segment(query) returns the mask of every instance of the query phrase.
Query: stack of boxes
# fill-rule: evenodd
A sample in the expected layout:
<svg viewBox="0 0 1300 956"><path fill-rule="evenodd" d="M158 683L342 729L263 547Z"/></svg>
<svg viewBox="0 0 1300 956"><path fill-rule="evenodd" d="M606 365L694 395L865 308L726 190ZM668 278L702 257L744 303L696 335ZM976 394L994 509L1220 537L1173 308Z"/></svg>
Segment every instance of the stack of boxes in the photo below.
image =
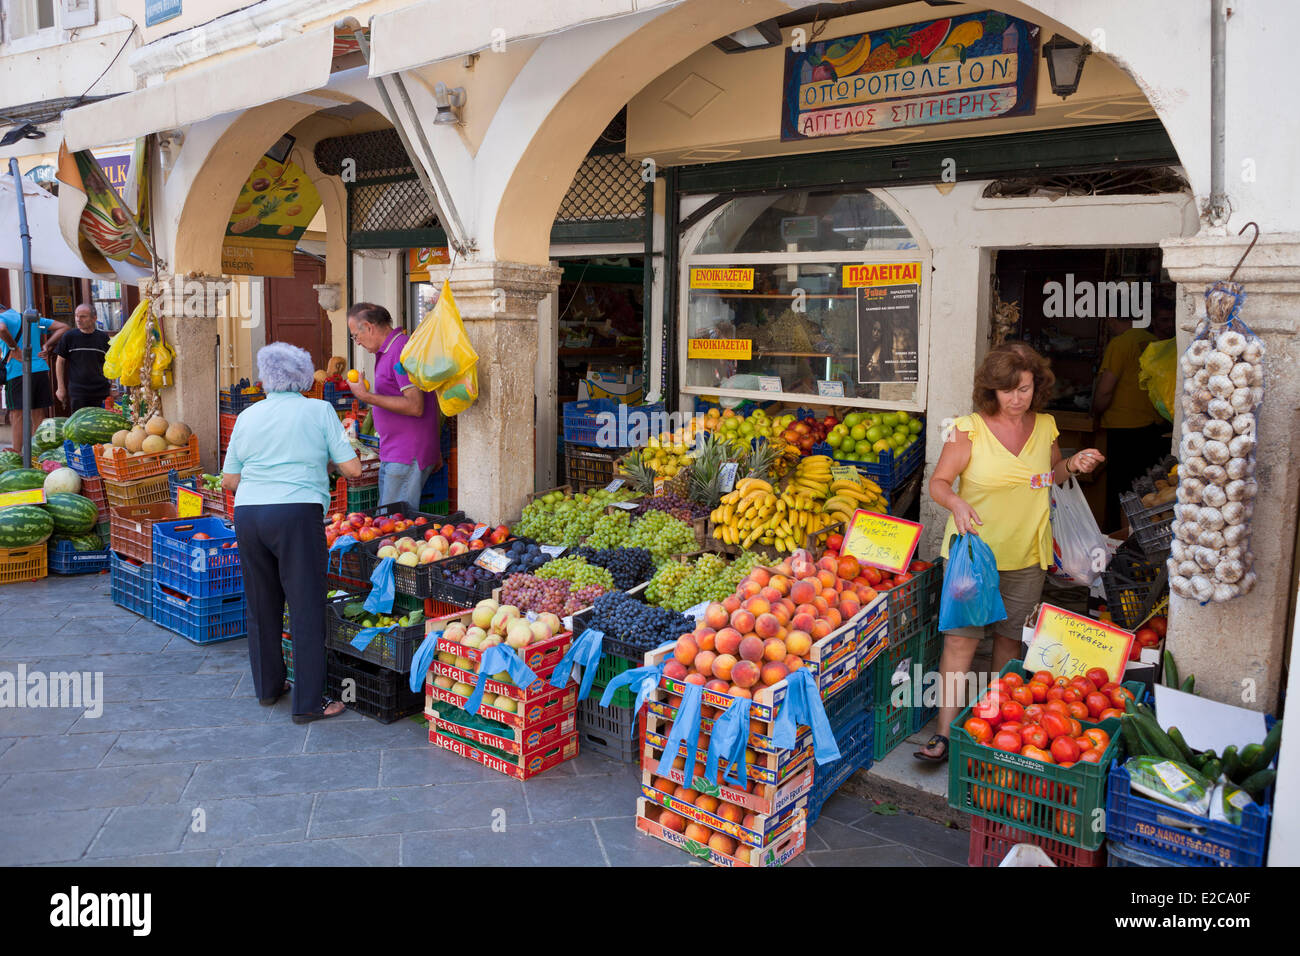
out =
<svg viewBox="0 0 1300 956"><path fill-rule="evenodd" d="M246 609L238 546L234 531L213 516L152 522L153 576L151 619L157 624L197 644L215 643L246 637Z"/></svg>
<svg viewBox="0 0 1300 956"><path fill-rule="evenodd" d="M931 684L931 698L924 697L924 675L937 671L942 648L942 636L938 630L938 611L942 582L942 566L936 563L888 591L888 643L878 651L873 666L872 706L874 723L873 736L873 755L875 760L882 759L909 736L918 731L937 713L937 687Z"/></svg>

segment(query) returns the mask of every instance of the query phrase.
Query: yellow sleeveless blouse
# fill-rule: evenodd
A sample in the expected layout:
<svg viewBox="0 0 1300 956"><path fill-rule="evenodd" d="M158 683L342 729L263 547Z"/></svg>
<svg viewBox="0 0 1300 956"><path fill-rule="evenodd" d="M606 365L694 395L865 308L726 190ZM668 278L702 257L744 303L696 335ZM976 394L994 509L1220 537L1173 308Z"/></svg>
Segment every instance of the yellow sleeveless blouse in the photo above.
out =
<svg viewBox="0 0 1300 956"><path fill-rule="evenodd" d="M1018 570L1036 565L1046 570L1052 563L1053 539L1050 521L1050 498L1052 482L1051 446L1060 434L1051 415L1037 414L1033 432L1019 455L1013 455L991 431L978 413L957 418L953 426L968 434L972 444L970 460L958 479L956 493L974 508L983 524L976 526L980 537L993 551L999 570ZM949 515L944 533L941 553L946 559L950 538L957 533L953 517Z"/></svg>

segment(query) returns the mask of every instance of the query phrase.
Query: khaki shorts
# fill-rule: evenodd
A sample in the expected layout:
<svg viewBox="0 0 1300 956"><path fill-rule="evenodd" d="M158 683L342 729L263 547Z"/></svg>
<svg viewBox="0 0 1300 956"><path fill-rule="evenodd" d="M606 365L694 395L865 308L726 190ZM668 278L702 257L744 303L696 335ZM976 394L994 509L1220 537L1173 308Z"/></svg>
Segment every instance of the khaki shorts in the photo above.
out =
<svg viewBox="0 0 1300 956"><path fill-rule="evenodd" d="M1020 642L1025 620L1041 600L1046 571L1036 565L1018 570L1004 570L999 572L999 590L1008 616L1004 620L980 627L966 627L951 629L944 633L976 639L984 639L990 627L998 635Z"/></svg>

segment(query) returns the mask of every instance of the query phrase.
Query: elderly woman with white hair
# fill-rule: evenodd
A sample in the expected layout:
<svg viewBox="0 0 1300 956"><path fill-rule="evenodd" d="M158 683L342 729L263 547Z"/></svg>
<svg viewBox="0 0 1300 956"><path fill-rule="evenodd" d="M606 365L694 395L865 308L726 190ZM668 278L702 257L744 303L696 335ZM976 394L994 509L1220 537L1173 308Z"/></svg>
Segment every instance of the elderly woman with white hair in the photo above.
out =
<svg viewBox="0 0 1300 956"><path fill-rule="evenodd" d="M234 520L246 596L250 663L255 690L261 704L271 706L289 689L281 650L282 614L287 597L294 654L293 721L303 723L339 714L344 704L325 699L324 596L326 589L327 552L324 536L324 513L330 503L328 469L331 461L345 477L358 478L362 467L332 406L300 394L313 385L313 365L309 352L285 343L271 343L257 353L259 377L268 397L244 410L236 420L223 467L223 488L234 493Z"/></svg>

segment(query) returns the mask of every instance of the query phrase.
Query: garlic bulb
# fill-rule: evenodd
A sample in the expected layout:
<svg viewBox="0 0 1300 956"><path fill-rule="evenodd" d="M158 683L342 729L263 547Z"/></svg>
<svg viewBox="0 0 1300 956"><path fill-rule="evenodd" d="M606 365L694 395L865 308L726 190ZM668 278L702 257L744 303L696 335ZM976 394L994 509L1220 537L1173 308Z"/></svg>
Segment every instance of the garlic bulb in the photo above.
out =
<svg viewBox="0 0 1300 956"><path fill-rule="evenodd" d="M1229 480L1226 473L1226 469L1221 465L1216 464L1212 464L1206 467L1203 477L1206 485L1212 484L1222 487L1226 485ZM1202 496L1205 490L1202 489Z"/></svg>
<svg viewBox="0 0 1300 956"><path fill-rule="evenodd" d="M1184 416L1183 428L1189 429L1193 432L1201 431L1208 422L1208 416L1202 413L1195 413Z"/></svg>
<svg viewBox="0 0 1300 956"><path fill-rule="evenodd" d="M1230 546L1223 549L1221 553L1223 558L1229 560L1242 560L1243 556L1243 550L1238 546Z"/></svg>
<svg viewBox="0 0 1300 956"><path fill-rule="evenodd" d="M1243 490L1243 500L1246 504L1248 511L1252 509L1251 503L1257 494L1258 486L1256 481L1252 478L1245 479L1245 486Z"/></svg>
<svg viewBox="0 0 1300 956"><path fill-rule="evenodd" d="M1236 547L1245 542L1248 536L1248 527L1238 521L1234 522L1230 522L1222 531L1226 545L1230 547ZM1230 503L1224 507L1225 513L1235 503Z"/></svg>
<svg viewBox="0 0 1300 956"><path fill-rule="evenodd" d="M1233 456L1230 451L1230 446L1220 441L1207 441L1202 451L1203 458L1209 463L1222 465L1229 461ZM1238 436L1238 440L1247 436Z"/></svg>
<svg viewBox="0 0 1300 956"><path fill-rule="evenodd" d="M1201 500L1205 483L1202 479L1189 477L1182 480L1179 486L1180 493L1185 490L1188 496L1188 502L1175 507L1176 516L1184 520L1197 520L1200 510L1199 505L1195 503ZM1180 514L1178 508L1182 509Z"/></svg>
<svg viewBox="0 0 1300 956"><path fill-rule="evenodd" d="M1229 442L1234 434L1233 426L1229 422L1217 419L1213 419L1205 423L1203 430L1204 438L1221 442ZM1205 442L1202 441L1199 446L1193 449L1191 453L1198 453ZM1188 444L1185 439L1184 445Z"/></svg>
<svg viewBox="0 0 1300 956"><path fill-rule="evenodd" d="M1194 456L1187 459L1180 470L1180 473L1184 472L1193 476L1201 476L1209 463L1203 458L1198 456Z"/></svg>
<svg viewBox="0 0 1300 956"><path fill-rule="evenodd" d="M1252 571L1248 571L1239 583L1239 593L1243 594L1248 593L1252 590L1256 582L1256 574Z"/></svg>
<svg viewBox="0 0 1300 956"><path fill-rule="evenodd" d="M1229 403L1237 412L1246 412L1252 409L1255 403L1253 400L1252 389L1243 387L1233 390L1229 396L1227 396Z"/></svg>
<svg viewBox="0 0 1300 956"><path fill-rule="evenodd" d="M1196 600L1203 603L1209 601L1213 595L1213 583L1206 575L1195 575L1190 580L1190 584L1193 595Z"/></svg>
<svg viewBox="0 0 1300 956"><path fill-rule="evenodd" d="M1245 481L1241 479L1235 479L1228 482L1224 489L1230 503L1241 502L1244 497L1245 487Z"/></svg>
<svg viewBox="0 0 1300 956"><path fill-rule="evenodd" d="M1211 397L1205 404L1206 412L1213 418L1228 421L1237 415L1239 410L1233 408L1232 404L1222 399ZM1208 391L1203 394L1209 394Z"/></svg>
<svg viewBox="0 0 1300 956"><path fill-rule="evenodd" d="M1177 562L1184 560L1187 556L1187 549L1185 544L1181 540L1174 539L1171 543L1171 557Z"/></svg>
<svg viewBox="0 0 1300 956"><path fill-rule="evenodd" d="M1212 350L1207 353L1204 365L1207 372L1211 375L1227 375L1234 364L1232 357L1219 350Z"/></svg>
<svg viewBox="0 0 1300 956"><path fill-rule="evenodd" d="M1201 528L1207 531L1219 531L1227 522L1219 507L1207 505L1200 508L1199 521Z"/></svg>
<svg viewBox="0 0 1300 956"><path fill-rule="evenodd" d="M1253 434L1255 430L1256 424L1255 415L1243 413L1238 415L1232 419L1231 426L1234 433L1238 435L1245 434Z"/></svg>
<svg viewBox="0 0 1300 956"><path fill-rule="evenodd" d="M1220 374L1211 376L1206 386L1216 397L1224 399L1230 399L1235 389L1234 384L1228 376Z"/></svg>
<svg viewBox="0 0 1300 956"><path fill-rule="evenodd" d="M1251 460L1240 457L1235 457L1229 460L1225 467L1229 477L1233 479L1250 477L1254 472L1254 464Z"/></svg>
<svg viewBox="0 0 1300 956"><path fill-rule="evenodd" d="M1261 365L1252 365L1248 384L1253 387L1263 387L1263 369Z"/></svg>
<svg viewBox="0 0 1300 956"><path fill-rule="evenodd" d="M1206 442L1207 433L1203 435L1195 433L1185 436L1180 443L1180 457L1185 459L1201 454ZM1217 439L1222 442L1230 440L1230 436ZM1219 423L1216 420L1216 424L1227 424Z"/></svg>
<svg viewBox="0 0 1300 956"><path fill-rule="evenodd" d="M1250 434L1243 434L1235 437L1228 443L1227 447L1230 453L1230 458L1246 458L1253 452L1257 444L1254 436Z"/></svg>
<svg viewBox="0 0 1300 956"><path fill-rule="evenodd" d="M1219 560L1219 556L1217 552L1203 546L1198 545L1194 550L1194 561L1201 569L1211 570L1215 567Z"/></svg>
<svg viewBox="0 0 1300 956"><path fill-rule="evenodd" d="M1214 585L1211 600L1217 603L1225 603L1235 597L1239 592L1238 588L1233 584L1226 583L1221 581L1216 581Z"/></svg>
<svg viewBox="0 0 1300 956"><path fill-rule="evenodd" d="M1191 364L1195 366L1204 366L1206 362L1206 357L1212 350L1211 343L1202 339L1200 339L1192 342L1186 353L1186 357Z"/></svg>
<svg viewBox="0 0 1300 956"><path fill-rule="evenodd" d="M1233 366L1228 376L1231 383L1237 387L1247 387L1252 384L1251 380L1254 366L1243 362L1239 362Z"/></svg>
<svg viewBox="0 0 1300 956"><path fill-rule="evenodd" d="M1211 550L1217 553L1221 549L1225 546L1223 535L1218 531L1202 531L1198 538L1198 545Z"/></svg>
<svg viewBox="0 0 1300 956"><path fill-rule="evenodd" d="M1194 544L1199 533L1200 529L1196 524L1184 522L1179 522L1174 525L1175 538L1188 544Z"/></svg>
<svg viewBox="0 0 1300 956"><path fill-rule="evenodd" d="M1243 353L1247 345L1247 341L1244 335L1234 330L1227 330L1219 334L1215 343L1218 350L1234 358Z"/></svg>
<svg viewBox="0 0 1300 956"><path fill-rule="evenodd" d="M1221 508L1227 501L1226 494L1223 489L1216 485L1207 485L1203 495L1204 503L1214 509ZM1202 521L1205 517L1205 508L1202 511Z"/></svg>
<svg viewBox="0 0 1300 956"><path fill-rule="evenodd" d="M1231 560L1225 559L1218 564L1215 569L1215 578L1222 582L1232 583L1240 580L1244 574L1246 569L1240 560Z"/></svg>
<svg viewBox="0 0 1300 956"><path fill-rule="evenodd" d="M1190 577L1199 573L1201 569L1194 561L1189 560L1179 561L1176 569L1177 573L1185 577Z"/></svg>
<svg viewBox="0 0 1300 956"><path fill-rule="evenodd" d="M1246 362L1257 365L1264 358L1264 350L1262 344L1257 341L1248 341L1240 354L1241 359Z"/></svg>
<svg viewBox="0 0 1300 956"><path fill-rule="evenodd" d="M1170 582L1171 591L1181 597L1190 598L1192 595L1189 576L1179 574L1171 577Z"/></svg>
<svg viewBox="0 0 1300 956"><path fill-rule="evenodd" d="M1202 368L1195 373L1192 379L1195 385L1201 388L1208 388L1209 381L1212 375L1208 368Z"/></svg>

